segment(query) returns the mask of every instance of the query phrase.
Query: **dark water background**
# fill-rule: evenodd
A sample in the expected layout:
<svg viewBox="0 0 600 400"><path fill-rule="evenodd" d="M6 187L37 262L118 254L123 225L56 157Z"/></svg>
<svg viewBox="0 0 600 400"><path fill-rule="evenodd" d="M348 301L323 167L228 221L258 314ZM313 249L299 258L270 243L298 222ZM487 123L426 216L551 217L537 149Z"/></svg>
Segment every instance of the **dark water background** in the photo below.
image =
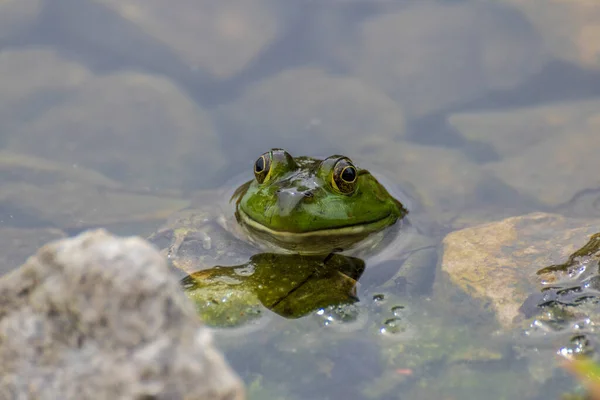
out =
<svg viewBox="0 0 600 400"><path fill-rule="evenodd" d="M414 212L434 240L453 230L540 210L588 218L600 216L597 191L600 187L600 9L594 0L471 0L407 1L343 0L305 1L11 0L0 2L0 272L15 268L46 241L101 225L116 233L148 235L169 215L204 190L217 188L240 172L249 171L256 157L271 147L283 147L294 155L324 155L340 153L370 164L417 199ZM550 399L573 387L572 379L537 360L535 353L554 353L556 348L540 348L525 356L514 349L520 344L508 334L498 340L485 317L454 315L447 310L461 307L461 301L443 308L427 297L411 305L399 300L372 301L378 277L367 277L359 295L369 317L352 324L337 324L335 315L318 314L292 321L272 316L262 325L239 334L224 333L217 339L233 366L248 384L252 399ZM396 316L403 321L398 334L385 333L382 324Z"/></svg>

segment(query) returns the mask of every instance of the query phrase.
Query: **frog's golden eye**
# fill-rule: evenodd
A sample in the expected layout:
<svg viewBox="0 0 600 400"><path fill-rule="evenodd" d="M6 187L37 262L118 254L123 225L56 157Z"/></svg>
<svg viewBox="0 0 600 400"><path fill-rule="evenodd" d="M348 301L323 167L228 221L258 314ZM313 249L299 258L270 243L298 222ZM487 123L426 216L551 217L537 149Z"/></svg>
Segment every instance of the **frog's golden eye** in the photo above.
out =
<svg viewBox="0 0 600 400"><path fill-rule="evenodd" d="M349 159L343 158L336 162L333 170L332 177L332 185L335 189L344 194L350 194L354 192L358 175L358 172L354 166Z"/></svg>
<svg viewBox="0 0 600 400"><path fill-rule="evenodd" d="M255 177L258 183L263 183L269 174L271 166L271 154L268 152L260 156L256 161L254 165L254 171Z"/></svg>

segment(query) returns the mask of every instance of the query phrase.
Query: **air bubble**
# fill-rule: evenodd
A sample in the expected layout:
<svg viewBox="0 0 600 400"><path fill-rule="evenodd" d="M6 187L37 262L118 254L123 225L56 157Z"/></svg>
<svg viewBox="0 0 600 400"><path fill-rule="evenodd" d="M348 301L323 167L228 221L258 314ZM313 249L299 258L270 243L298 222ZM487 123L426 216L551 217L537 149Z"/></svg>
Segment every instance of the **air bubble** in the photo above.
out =
<svg viewBox="0 0 600 400"><path fill-rule="evenodd" d="M396 317L397 318L391 318L386 320L383 324L379 331L382 334L393 334L393 335L405 332L406 329L401 319Z"/></svg>
<svg viewBox="0 0 600 400"><path fill-rule="evenodd" d="M376 294L374 295L373 296L373 302L380 304L385 301L385 297L384 294Z"/></svg>
<svg viewBox="0 0 600 400"><path fill-rule="evenodd" d="M392 314L397 317L401 316L404 312L405 308L404 306L395 306L391 308L391 310Z"/></svg>
<svg viewBox="0 0 600 400"><path fill-rule="evenodd" d="M314 314L320 326L329 327L348 332L360 329L365 325L368 319L368 315L359 307L355 305L340 305L336 306L331 306L320 309L314 313Z"/></svg>

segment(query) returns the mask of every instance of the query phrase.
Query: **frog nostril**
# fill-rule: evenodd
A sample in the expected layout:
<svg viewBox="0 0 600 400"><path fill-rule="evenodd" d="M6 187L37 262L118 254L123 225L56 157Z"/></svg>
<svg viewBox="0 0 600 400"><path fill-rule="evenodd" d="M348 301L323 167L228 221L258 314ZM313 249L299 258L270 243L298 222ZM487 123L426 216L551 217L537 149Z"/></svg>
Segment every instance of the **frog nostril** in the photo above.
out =
<svg viewBox="0 0 600 400"><path fill-rule="evenodd" d="M315 195L311 192L313 191L307 191L303 192L304 197L309 198L311 198Z"/></svg>

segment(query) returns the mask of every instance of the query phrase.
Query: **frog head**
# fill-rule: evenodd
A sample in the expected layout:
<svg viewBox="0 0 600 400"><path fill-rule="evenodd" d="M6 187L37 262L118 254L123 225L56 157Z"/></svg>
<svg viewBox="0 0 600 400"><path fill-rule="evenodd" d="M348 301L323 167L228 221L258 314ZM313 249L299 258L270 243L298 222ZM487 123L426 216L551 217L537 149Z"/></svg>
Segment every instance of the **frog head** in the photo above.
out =
<svg viewBox="0 0 600 400"><path fill-rule="evenodd" d="M393 197L388 192L368 170L358 168L347 156L334 155L321 160L308 157L293 157L283 149L272 149L259 157L254 164L254 178L237 189L232 199L236 199L236 218L254 239L268 242L291 252L311 254L346 250L373 233L378 232L402 219L407 212L403 205Z"/></svg>

